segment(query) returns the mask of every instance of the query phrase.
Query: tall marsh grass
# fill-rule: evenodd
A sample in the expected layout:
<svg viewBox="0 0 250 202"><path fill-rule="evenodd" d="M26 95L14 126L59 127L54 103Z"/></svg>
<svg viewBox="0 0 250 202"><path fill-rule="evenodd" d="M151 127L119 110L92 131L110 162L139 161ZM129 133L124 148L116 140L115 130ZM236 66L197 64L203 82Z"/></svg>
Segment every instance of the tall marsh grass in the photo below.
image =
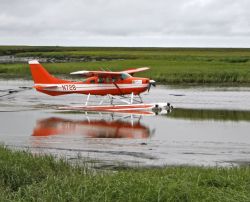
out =
<svg viewBox="0 0 250 202"><path fill-rule="evenodd" d="M1 146L0 151L0 201L127 201L226 201L249 201L250 195L250 167L217 168L193 167L186 166L157 168L132 168L124 170L109 171L109 172L89 170L83 166L71 166L67 162L62 160L56 161L50 156L32 155L31 153L20 151L12 151Z"/></svg>

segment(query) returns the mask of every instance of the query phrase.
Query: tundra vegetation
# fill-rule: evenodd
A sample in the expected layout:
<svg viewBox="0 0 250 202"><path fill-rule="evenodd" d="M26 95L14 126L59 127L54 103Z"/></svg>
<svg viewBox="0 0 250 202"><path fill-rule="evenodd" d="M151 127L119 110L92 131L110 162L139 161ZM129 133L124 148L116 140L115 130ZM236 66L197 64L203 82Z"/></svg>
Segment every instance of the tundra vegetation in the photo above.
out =
<svg viewBox="0 0 250 202"><path fill-rule="evenodd" d="M250 85L250 49L227 49L205 48L111 48L89 47L48 47L16 46L0 46L0 55L11 55L19 58L23 57L34 58L46 58L48 62L43 64L52 74L59 75L69 75L70 72L80 70L122 70L128 68L133 68L147 66L152 70L140 73L139 72L138 76L150 77L160 83L165 84L201 84ZM27 63L13 63L11 64L0 64L0 77L5 78L13 77L24 78L30 78L29 68Z"/></svg>

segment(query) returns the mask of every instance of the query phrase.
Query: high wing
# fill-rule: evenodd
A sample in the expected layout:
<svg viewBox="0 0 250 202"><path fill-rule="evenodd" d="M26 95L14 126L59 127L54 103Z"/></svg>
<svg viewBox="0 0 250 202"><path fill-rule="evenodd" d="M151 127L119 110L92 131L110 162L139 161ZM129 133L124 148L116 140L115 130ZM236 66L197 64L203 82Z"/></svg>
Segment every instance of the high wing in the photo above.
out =
<svg viewBox="0 0 250 202"><path fill-rule="evenodd" d="M107 71L85 71L85 70L73 72L69 74L74 75L82 75L88 77L96 76L105 77L115 76L115 77L119 76L123 73L127 73L133 75L135 73L147 70L150 68L147 67L141 67L143 68L138 68L130 69L122 71L117 72Z"/></svg>
<svg viewBox="0 0 250 202"><path fill-rule="evenodd" d="M122 71L123 72L125 72L132 75L135 73L145 71L149 69L149 67L143 67L139 68L135 68Z"/></svg>
<svg viewBox="0 0 250 202"><path fill-rule="evenodd" d="M88 71L82 70L84 71L78 71L70 73L72 75L82 75L88 77L96 76L105 77L113 76L117 76L121 75L121 72L104 71Z"/></svg>

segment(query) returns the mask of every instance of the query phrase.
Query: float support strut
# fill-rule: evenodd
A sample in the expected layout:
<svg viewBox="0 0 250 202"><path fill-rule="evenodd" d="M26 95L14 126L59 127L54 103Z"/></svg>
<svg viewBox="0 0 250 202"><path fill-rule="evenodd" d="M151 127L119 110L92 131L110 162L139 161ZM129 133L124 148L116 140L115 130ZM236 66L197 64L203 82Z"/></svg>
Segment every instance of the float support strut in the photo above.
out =
<svg viewBox="0 0 250 202"><path fill-rule="evenodd" d="M88 103L90 96L90 92L87 97L87 99L85 105L86 107L88 104Z"/></svg>

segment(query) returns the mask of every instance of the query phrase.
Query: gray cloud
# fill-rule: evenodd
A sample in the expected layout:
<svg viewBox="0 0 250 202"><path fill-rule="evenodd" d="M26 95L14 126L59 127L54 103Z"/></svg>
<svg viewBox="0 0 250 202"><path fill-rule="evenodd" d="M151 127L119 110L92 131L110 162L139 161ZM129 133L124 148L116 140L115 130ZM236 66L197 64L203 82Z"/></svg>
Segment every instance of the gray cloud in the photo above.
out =
<svg viewBox="0 0 250 202"><path fill-rule="evenodd" d="M173 1L167 0L99 0L56 0L52 1L48 0L39 1L25 0L0 0L0 44L18 44L41 45L64 45L127 46L231 46L229 47L239 46L250 47L250 14L248 10L250 9L250 1L246 0L177 0Z"/></svg>

